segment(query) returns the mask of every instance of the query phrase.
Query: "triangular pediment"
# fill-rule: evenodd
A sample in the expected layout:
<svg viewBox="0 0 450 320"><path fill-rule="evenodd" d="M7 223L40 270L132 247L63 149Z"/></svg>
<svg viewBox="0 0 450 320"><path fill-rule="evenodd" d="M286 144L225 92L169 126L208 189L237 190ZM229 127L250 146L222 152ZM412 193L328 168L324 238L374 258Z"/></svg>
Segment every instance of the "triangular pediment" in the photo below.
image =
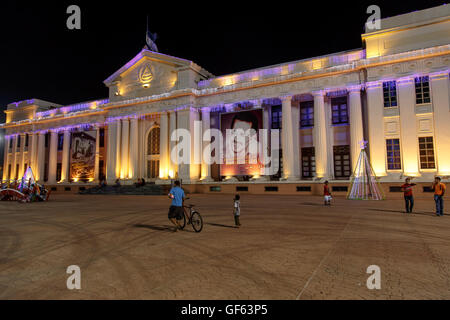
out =
<svg viewBox="0 0 450 320"><path fill-rule="evenodd" d="M188 70L204 77L211 76L208 72L191 61L143 49L140 53L104 81L105 85L109 87L118 98L146 96L170 91L177 88L179 73Z"/></svg>
<svg viewBox="0 0 450 320"><path fill-rule="evenodd" d="M120 68L104 81L105 84L108 85L115 81L119 78L122 78L137 68L138 68L144 64L156 66L157 65L166 65L166 67L171 67L174 69L191 66L194 62L187 60L155 52L145 49L143 49L140 53Z"/></svg>

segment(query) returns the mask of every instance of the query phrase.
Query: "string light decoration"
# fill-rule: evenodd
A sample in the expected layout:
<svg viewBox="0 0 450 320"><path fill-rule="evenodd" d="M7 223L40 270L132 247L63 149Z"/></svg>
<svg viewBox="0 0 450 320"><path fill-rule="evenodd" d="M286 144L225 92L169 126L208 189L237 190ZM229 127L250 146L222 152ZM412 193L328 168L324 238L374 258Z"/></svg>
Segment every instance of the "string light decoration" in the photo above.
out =
<svg viewBox="0 0 450 320"><path fill-rule="evenodd" d="M352 177L349 191L347 195L347 199L354 200L383 200L385 198L373 169L371 165L365 149L366 149L367 141L360 141L360 145L361 151L358 159L357 164Z"/></svg>

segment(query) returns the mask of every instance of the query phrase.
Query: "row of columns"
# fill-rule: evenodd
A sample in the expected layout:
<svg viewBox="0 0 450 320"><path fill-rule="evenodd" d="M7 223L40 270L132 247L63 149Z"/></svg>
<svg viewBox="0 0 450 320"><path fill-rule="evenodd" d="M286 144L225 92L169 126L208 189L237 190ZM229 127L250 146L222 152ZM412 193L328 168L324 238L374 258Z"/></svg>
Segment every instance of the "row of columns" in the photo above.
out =
<svg viewBox="0 0 450 320"><path fill-rule="evenodd" d="M108 124L108 140L106 178L109 183L113 182L117 179L125 179L136 180L141 176L139 170L139 121L135 118L127 119L118 119Z"/></svg>
<svg viewBox="0 0 450 320"><path fill-rule="evenodd" d="M11 166L10 180L12 180L17 176L19 180L23 176L26 164L32 168L36 180L40 183L55 184L59 182L69 182L70 178L70 147L71 131L65 130L63 134L63 143L61 169L61 180L57 181L58 145L58 136L59 132L51 129L49 138L48 163L48 179L44 182L45 169L46 161L45 132L32 133L28 134L29 143L28 144L28 150L25 150L25 134L21 134L21 143L19 152L17 152L18 136L8 137L5 142L5 152L4 163L3 180L7 180L8 176L8 170L10 164ZM99 162L100 154L99 152L100 128L96 128L97 133L95 163L95 179L98 180L99 170ZM13 144L10 156L9 154L9 142L13 138ZM17 164L19 164L19 171L16 173Z"/></svg>
<svg viewBox="0 0 450 320"><path fill-rule="evenodd" d="M282 105L282 133L283 169L283 178L287 180L299 180L301 173L300 167L299 134L299 108L292 106L292 96L281 97ZM329 127L325 103L325 91L317 91L313 92L314 102L314 117L313 140L315 148L316 177L326 179L331 178L328 143ZM350 141L352 168L355 168L360 152L360 147L359 143L363 140L363 124L361 98L361 88L358 86L348 90L348 108L350 124Z"/></svg>

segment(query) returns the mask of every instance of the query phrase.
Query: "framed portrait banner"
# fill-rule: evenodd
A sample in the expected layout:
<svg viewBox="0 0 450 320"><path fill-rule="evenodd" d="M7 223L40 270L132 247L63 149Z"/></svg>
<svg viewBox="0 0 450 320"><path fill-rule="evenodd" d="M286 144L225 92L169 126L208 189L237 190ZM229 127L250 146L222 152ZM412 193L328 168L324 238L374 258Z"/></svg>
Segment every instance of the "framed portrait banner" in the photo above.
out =
<svg viewBox="0 0 450 320"><path fill-rule="evenodd" d="M95 165L96 141L96 131L83 131L81 132L73 132L72 134L70 156L70 177L75 181L86 181L94 178Z"/></svg>

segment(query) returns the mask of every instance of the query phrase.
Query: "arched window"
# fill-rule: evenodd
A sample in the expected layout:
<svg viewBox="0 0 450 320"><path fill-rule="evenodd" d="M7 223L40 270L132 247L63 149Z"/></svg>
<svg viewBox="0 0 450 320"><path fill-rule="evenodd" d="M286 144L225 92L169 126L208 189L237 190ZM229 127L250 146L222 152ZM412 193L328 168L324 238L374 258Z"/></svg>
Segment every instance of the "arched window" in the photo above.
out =
<svg viewBox="0 0 450 320"><path fill-rule="evenodd" d="M149 133L147 143L147 155L158 155L160 152L160 128L158 127L154 127Z"/></svg>
<svg viewBox="0 0 450 320"><path fill-rule="evenodd" d="M156 127L151 129L148 135L147 140L147 178L154 179L159 177L159 165L160 143L160 127Z"/></svg>

